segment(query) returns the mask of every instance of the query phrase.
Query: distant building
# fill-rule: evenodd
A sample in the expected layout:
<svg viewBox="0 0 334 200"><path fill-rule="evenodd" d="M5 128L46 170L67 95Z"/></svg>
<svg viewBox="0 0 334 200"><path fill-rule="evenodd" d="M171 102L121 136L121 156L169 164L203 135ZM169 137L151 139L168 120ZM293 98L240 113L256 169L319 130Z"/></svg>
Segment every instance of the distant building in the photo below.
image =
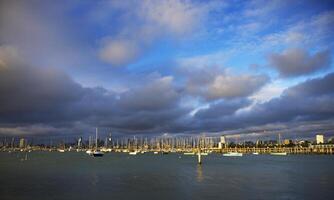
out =
<svg viewBox="0 0 334 200"><path fill-rule="evenodd" d="M292 141L288 139L284 139L284 145L288 145L292 143Z"/></svg>
<svg viewBox="0 0 334 200"><path fill-rule="evenodd" d="M323 144L324 142L324 135L318 134L316 136L316 144Z"/></svg>
<svg viewBox="0 0 334 200"><path fill-rule="evenodd" d="M26 144L26 140L23 138L21 138L19 142L19 148L25 148Z"/></svg>
<svg viewBox="0 0 334 200"><path fill-rule="evenodd" d="M333 137L332 137L328 139L328 143L333 143L334 139L333 141Z"/></svg>
<svg viewBox="0 0 334 200"><path fill-rule="evenodd" d="M225 148L226 144L226 140L224 135L223 134L220 138L220 142L218 144L218 148L220 149Z"/></svg>

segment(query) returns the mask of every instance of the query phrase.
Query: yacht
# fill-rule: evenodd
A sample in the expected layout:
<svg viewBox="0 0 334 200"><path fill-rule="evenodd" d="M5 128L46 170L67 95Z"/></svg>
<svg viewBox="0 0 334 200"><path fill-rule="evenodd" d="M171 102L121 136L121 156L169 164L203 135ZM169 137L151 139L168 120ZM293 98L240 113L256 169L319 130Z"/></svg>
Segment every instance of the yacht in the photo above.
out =
<svg viewBox="0 0 334 200"><path fill-rule="evenodd" d="M137 155L138 151L131 151L133 152L129 152L129 155Z"/></svg>
<svg viewBox="0 0 334 200"><path fill-rule="evenodd" d="M271 155L282 156L286 156L287 154L287 152L273 152L269 154Z"/></svg>
<svg viewBox="0 0 334 200"><path fill-rule="evenodd" d="M271 152L270 155L281 156L286 156L287 154L288 153L283 151L281 152ZM281 148L281 136L282 135L278 134L278 147Z"/></svg>
<svg viewBox="0 0 334 200"><path fill-rule="evenodd" d="M89 149L90 150L88 150L85 152L89 155L92 155L93 151Z"/></svg>
<svg viewBox="0 0 334 200"><path fill-rule="evenodd" d="M195 155L195 152L185 152L182 154L187 155Z"/></svg>
<svg viewBox="0 0 334 200"><path fill-rule="evenodd" d="M94 157L101 157L105 154L103 152L98 150L98 128L96 128L96 139L95 137L96 141L96 147L94 151L93 151L91 155Z"/></svg>
<svg viewBox="0 0 334 200"><path fill-rule="evenodd" d="M94 157L101 157L105 154L103 152L99 151L94 151L93 154Z"/></svg>
<svg viewBox="0 0 334 200"><path fill-rule="evenodd" d="M239 157L243 156L243 154L238 152L227 152L229 153L224 153L223 156L232 157Z"/></svg>

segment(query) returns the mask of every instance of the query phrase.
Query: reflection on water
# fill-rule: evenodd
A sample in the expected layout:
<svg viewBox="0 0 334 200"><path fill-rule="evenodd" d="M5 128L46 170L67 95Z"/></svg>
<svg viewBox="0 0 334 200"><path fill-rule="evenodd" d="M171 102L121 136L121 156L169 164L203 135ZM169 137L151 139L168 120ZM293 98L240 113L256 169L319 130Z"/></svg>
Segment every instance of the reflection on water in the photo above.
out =
<svg viewBox="0 0 334 200"><path fill-rule="evenodd" d="M92 177L92 181L91 182L93 186L96 186L98 184L99 180L99 178L97 174L95 172Z"/></svg>
<svg viewBox="0 0 334 200"><path fill-rule="evenodd" d="M198 182L202 182L203 180L203 174L202 165L201 164L197 164L197 180Z"/></svg>

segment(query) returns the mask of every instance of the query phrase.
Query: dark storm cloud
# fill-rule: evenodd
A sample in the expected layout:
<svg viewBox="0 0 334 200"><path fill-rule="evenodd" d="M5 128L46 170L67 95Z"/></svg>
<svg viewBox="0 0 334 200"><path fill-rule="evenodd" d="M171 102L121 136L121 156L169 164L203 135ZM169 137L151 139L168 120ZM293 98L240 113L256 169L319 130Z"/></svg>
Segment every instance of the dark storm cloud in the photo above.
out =
<svg viewBox="0 0 334 200"><path fill-rule="evenodd" d="M124 108L133 110L137 111L142 110L158 110L162 109L171 108L172 106L176 106L175 104L180 97L178 92L174 89L172 84L173 78L171 77L164 77L150 81L143 86L137 87L125 92L121 96L120 101L120 105Z"/></svg>
<svg viewBox="0 0 334 200"><path fill-rule="evenodd" d="M180 97L180 92L175 89L172 84L173 78L168 76L164 77L151 77L145 82L122 93L116 93L105 89L101 87L91 88L86 88L75 82L63 72L54 69L33 67L21 62L15 50L10 47L1 47L0 52L0 122L2 126L15 127L29 126L35 131L37 126L31 126L33 124L51 126L42 130L55 130L51 127L71 129L70 128L102 126L115 128L125 132L137 131L138 132L144 131L149 132L154 130L159 132L163 129L169 129L175 121L189 112L189 109L183 108L179 106ZM28 130L22 128L16 130Z"/></svg>
<svg viewBox="0 0 334 200"><path fill-rule="evenodd" d="M330 73L322 78L311 79L290 88L284 91L281 97L273 99L266 103L256 105L250 114L256 116L257 121L256 123L280 122L295 121L302 121L324 119L330 119L334 117L334 105L333 101L334 93L334 88L330 86L334 85L334 73Z"/></svg>
<svg viewBox="0 0 334 200"><path fill-rule="evenodd" d="M81 86L73 81L65 74L57 70L51 69L40 69L27 65L15 58L15 51L9 47L1 47L0 51L0 100L1 110L0 108L1 121L10 121L15 120L24 122L39 121L51 121L58 117L62 116L61 111L68 106L71 102L78 101L83 94L83 90Z"/></svg>
<svg viewBox="0 0 334 200"><path fill-rule="evenodd" d="M214 118L215 119L225 116L233 115L238 109L245 107L250 105L251 101L247 99L243 98L245 99L228 100L211 103L209 106L209 108L200 110L197 113L196 111L195 117L199 119L205 120L206 119L210 119Z"/></svg>
<svg viewBox="0 0 334 200"><path fill-rule="evenodd" d="M20 49L21 56L26 60L37 65L51 65L65 68L65 66L69 67L75 65L85 65L92 64L93 56L90 52L87 39L83 30L83 26L79 21L69 17L72 13L76 6L80 8L85 3L77 1L75 2L64 1L60 3L55 1L31 0L33 1L22 1L0 0L0 44L9 44ZM82 20L85 16L80 16Z"/></svg>
<svg viewBox="0 0 334 200"><path fill-rule="evenodd" d="M269 77L265 75L234 75L230 74L223 70L213 67L193 68L185 67L182 72L186 77L186 90L189 94L202 97L207 100L211 101L221 99L231 99L243 97L246 97L254 93L264 86L265 84L269 82Z"/></svg>
<svg viewBox="0 0 334 200"><path fill-rule="evenodd" d="M84 87L74 81L67 75L61 71L49 68L33 67L21 61L15 50L10 47L0 47L0 133L5 134L39 134L43 132L52 134L61 133L78 133L89 130L95 126L110 128L114 131L131 134L144 133L161 133L165 132L176 133L221 132L219 131L246 130L264 127L275 128L279 123L285 129L305 123L310 122L318 124L322 121L332 121L334 114L334 105L333 101L334 95L334 72L321 78L311 79L285 90L281 96L264 103L256 103L246 97L253 92L245 92L232 98L221 96L208 102L208 108L203 108L192 114L196 105L182 104L185 97L193 98L187 89L188 85L175 85L175 81L172 76L156 76L144 78L136 86L128 88L125 92L114 92L101 87L90 88ZM227 81L217 86L238 90L240 82L235 81ZM210 81L204 73L193 78L205 85L210 85ZM226 79L240 80L240 77L227 75L219 72L213 79L222 76ZM252 88L248 81L242 83Z"/></svg>
<svg viewBox="0 0 334 200"><path fill-rule="evenodd" d="M334 88L331 86L334 85L334 73L331 73L321 78L311 79L285 90L281 96L264 103L255 104L248 109L242 111L237 113L234 112L230 115L224 116L219 109L212 109L213 107L200 111L198 115L205 113L205 116L216 116L211 118L207 117L202 120L197 120L197 122L201 124L200 128L214 131L239 129L241 131L250 127L254 127L267 125L282 124L287 127L302 123L306 123L309 121L318 121L327 120L334 121L334 104L333 100L334 96Z"/></svg>
<svg viewBox="0 0 334 200"><path fill-rule="evenodd" d="M309 74L329 67L331 63L331 56L329 50L320 51L314 54L315 55L310 55L306 50L300 49L289 49L281 54L273 54L269 56L270 65L278 71L281 77L291 77Z"/></svg>

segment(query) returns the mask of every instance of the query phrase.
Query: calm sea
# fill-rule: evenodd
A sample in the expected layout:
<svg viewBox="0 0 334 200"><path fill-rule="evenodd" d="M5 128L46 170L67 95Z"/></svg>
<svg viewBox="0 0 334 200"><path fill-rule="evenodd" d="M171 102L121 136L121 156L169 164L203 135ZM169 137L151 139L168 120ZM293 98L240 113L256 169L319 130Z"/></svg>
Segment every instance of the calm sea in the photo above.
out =
<svg viewBox="0 0 334 200"><path fill-rule="evenodd" d="M193 199L290 199L334 199L334 156L328 155L290 155L286 156L254 155L245 155L241 157L223 157L217 153L204 157L202 166L196 164L196 157L179 154L158 155L148 154L133 156L125 154L110 153L101 158L94 158L82 153L34 152L28 153L25 161L26 153L12 153L0 152L0 199L4 200L9 199L58 199L129 199L134 200Z"/></svg>

